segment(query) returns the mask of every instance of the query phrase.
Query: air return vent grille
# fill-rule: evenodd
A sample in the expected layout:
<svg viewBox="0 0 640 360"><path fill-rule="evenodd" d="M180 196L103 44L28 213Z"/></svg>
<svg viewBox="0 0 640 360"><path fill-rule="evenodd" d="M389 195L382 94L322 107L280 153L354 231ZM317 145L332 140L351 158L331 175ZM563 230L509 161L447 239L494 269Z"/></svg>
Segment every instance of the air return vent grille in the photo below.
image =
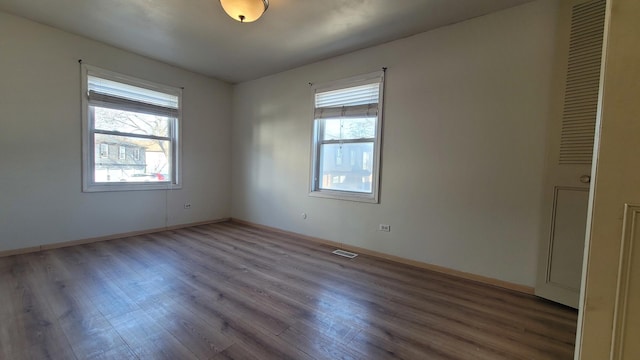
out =
<svg viewBox="0 0 640 360"><path fill-rule="evenodd" d="M595 0L575 5L572 10L570 40L567 74L565 87L559 164L591 164L593 149L598 98L601 59L606 1L602 0Z"/></svg>
<svg viewBox="0 0 640 360"><path fill-rule="evenodd" d="M350 252L343 250L338 249L332 252L332 253L337 255L349 258L354 258L358 256L358 254Z"/></svg>

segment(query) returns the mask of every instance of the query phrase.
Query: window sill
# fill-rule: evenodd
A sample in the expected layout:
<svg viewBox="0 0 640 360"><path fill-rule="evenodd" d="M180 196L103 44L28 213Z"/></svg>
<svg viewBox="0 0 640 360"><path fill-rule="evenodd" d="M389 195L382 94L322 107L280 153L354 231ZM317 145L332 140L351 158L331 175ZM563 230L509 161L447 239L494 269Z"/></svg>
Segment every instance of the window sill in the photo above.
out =
<svg viewBox="0 0 640 360"><path fill-rule="evenodd" d="M183 188L181 184L163 183L103 183L105 184L99 183L101 184L85 184L83 187L83 192L101 192L124 191L135 191L158 190L174 190Z"/></svg>
<svg viewBox="0 0 640 360"><path fill-rule="evenodd" d="M354 192L323 190L317 191L313 191L308 194L310 197L314 197L331 199L349 201L369 203L373 203L375 204L379 203L377 196L372 194L366 194Z"/></svg>

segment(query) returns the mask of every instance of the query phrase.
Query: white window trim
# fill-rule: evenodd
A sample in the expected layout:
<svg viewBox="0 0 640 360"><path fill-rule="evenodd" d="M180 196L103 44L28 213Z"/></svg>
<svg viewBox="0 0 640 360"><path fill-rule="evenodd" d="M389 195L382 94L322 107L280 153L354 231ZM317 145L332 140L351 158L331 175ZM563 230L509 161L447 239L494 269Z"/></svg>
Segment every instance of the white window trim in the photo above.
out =
<svg viewBox="0 0 640 360"><path fill-rule="evenodd" d="M311 144L310 173L310 185L309 196L313 197L371 203L379 203L380 178L383 121L384 91L384 84L385 70L374 72L319 84L313 84L311 102L312 108L311 113L315 113L315 93L369 84L376 80L380 81L380 88L378 108L378 118L376 124L376 136L374 139L374 154L372 176L372 194L364 193L335 190L320 189L318 185L318 180L319 164L315 162L319 155L318 137L319 135L318 123L314 116L313 120Z"/></svg>
<svg viewBox="0 0 640 360"><path fill-rule="evenodd" d="M181 149L182 139L182 88L167 86L125 75L86 64L81 64L82 134L82 192L89 192L155 190L169 190L182 188L182 153ZM155 182L134 183L130 182L95 183L92 159L95 155L94 143L91 137L91 127L89 123L88 75L94 75L98 77L134 86L171 94L178 96L178 118L171 131L174 135L172 143L172 181L155 183Z"/></svg>

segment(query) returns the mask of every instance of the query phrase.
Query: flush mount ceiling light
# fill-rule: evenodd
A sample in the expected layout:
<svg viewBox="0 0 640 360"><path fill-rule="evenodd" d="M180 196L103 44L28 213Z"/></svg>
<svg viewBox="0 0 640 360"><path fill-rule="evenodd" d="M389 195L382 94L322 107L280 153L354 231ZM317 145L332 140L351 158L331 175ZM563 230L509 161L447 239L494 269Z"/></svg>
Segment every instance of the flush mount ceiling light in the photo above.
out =
<svg viewBox="0 0 640 360"><path fill-rule="evenodd" d="M241 22L253 22L260 18L264 12L268 9L269 4L269 0L219 0L225 12L232 18Z"/></svg>

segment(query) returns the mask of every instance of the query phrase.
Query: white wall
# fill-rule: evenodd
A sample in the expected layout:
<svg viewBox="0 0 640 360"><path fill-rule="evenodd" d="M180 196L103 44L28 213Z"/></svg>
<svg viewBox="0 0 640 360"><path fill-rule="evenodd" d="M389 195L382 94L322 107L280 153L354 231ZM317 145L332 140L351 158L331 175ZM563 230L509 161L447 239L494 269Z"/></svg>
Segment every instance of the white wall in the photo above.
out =
<svg viewBox="0 0 640 360"><path fill-rule="evenodd" d="M195 222L229 217L230 208L230 169L231 85L186 71L96 42L0 12L0 251ZM80 72L78 58L88 64L159 83L183 87L183 186L182 190L91 193L81 193L81 161ZM193 203L190 210L183 210L185 200Z"/></svg>
<svg viewBox="0 0 640 360"><path fill-rule="evenodd" d="M549 107L556 10L555 0L542 0L504 11L234 86L233 100L233 191L232 216L253 222L515 283L533 286L535 279L548 114ZM312 116L312 94L308 83L328 81L388 67L385 100L381 204L369 204L308 197ZM391 233L377 232L379 223L391 224ZM303 212L310 214L306 220L299 215Z"/></svg>

